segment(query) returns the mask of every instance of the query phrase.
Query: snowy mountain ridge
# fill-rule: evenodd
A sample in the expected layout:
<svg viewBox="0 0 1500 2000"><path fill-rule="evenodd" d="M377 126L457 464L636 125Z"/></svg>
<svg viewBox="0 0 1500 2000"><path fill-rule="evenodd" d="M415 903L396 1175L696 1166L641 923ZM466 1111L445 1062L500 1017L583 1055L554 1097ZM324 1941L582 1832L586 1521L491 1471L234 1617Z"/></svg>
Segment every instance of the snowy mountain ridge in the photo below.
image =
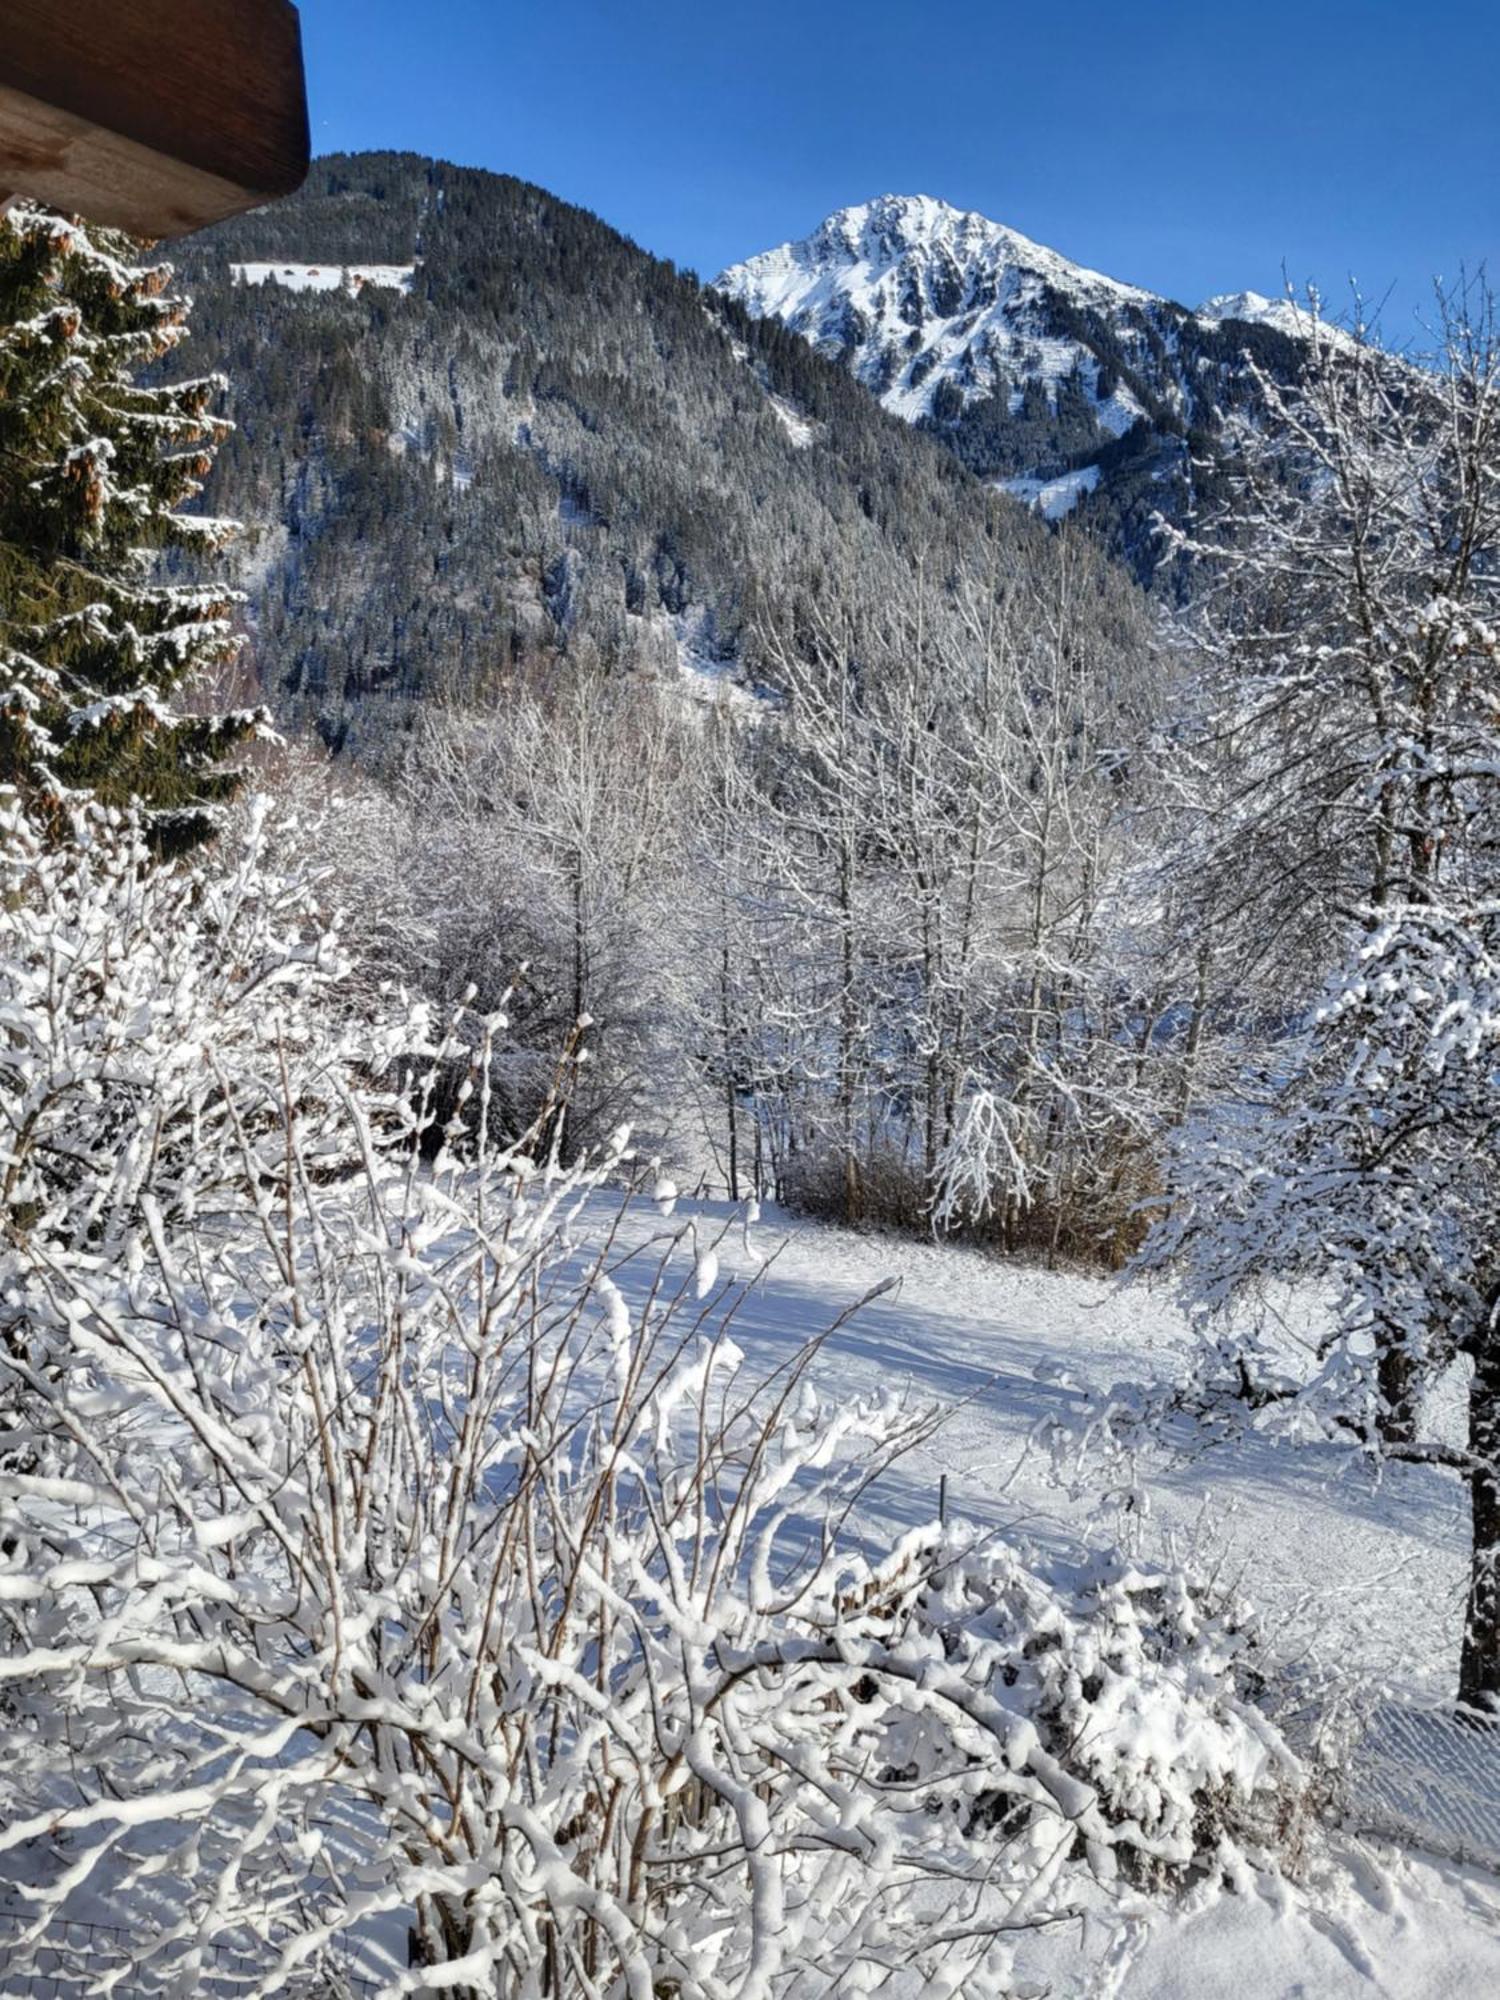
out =
<svg viewBox="0 0 1500 2000"><path fill-rule="evenodd" d="M894 414L942 435L965 464L1054 520L1077 507L1144 579L1153 566L1147 521L1180 514L1203 497L1194 461L1210 460L1225 414L1254 395L1246 355L1279 381L1295 377L1307 355L1310 323L1294 302L1245 291L1210 298L1195 310L1079 264L991 218L925 195L887 195L836 211L802 240L788 242L725 269L715 284L755 314L777 318L826 356L838 359Z"/></svg>
<svg viewBox="0 0 1500 2000"><path fill-rule="evenodd" d="M966 396L981 388L988 369L998 366L1017 378L1057 382L1082 361L1081 343L1051 330L1045 296L1053 291L1105 312L1126 304L1146 309L1158 303L1148 292L1087 269L999 223L925 195L888 195L835 212L808 238L776 247L723 272L716 283L760 316L776 316L826 351L852 351L852 369L896 413L911 419L929 412L940 381L952 380ZM1130 396L1103 399L1109 426L1119 435L1140 412Z"/></svg>

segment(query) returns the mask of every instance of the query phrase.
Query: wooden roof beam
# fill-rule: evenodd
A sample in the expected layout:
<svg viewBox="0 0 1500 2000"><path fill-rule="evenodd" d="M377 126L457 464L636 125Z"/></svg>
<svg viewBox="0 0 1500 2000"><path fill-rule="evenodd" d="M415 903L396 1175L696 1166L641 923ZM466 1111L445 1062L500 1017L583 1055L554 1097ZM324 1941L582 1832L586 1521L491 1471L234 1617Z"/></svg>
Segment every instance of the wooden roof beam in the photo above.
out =
<svg viewBox="0 0 1500 2000"><path fill-rule="evenodd" d="M0 196L20 194L149 239L182 234L292 192L306 176L309 136L298 13L286 0L6 0L0 31Z"/></svg>

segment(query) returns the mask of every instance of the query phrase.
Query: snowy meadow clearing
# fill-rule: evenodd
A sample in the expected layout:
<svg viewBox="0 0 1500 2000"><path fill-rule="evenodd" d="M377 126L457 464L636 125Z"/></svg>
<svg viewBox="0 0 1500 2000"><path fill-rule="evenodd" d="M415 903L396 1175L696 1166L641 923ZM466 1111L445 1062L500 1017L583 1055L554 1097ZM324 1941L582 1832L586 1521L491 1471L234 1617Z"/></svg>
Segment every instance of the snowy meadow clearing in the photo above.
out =
<svg viewBox="0 0 1500 2000"><path fill-rule="evenodd" d="M838 1400L893 1388L945 1411L943 1421L863 1496L853 1533L877 1549L934 1519L942 1481L955 1530L1074 1558L1084 1549L1129 1548L1145 1561L1178 1559L1225 1579L1252 1604L1282 1661L1314 1663L1363 1702L1447 1692L1467 1588L1466 1499L1458 1480L1430 1466L1371 1467L1346 1449L1260 1437L1182 1415L1159 1440L1111 1466L1077 1442L1112 1389L1161 1392L1185 1374L1196 1339L1167 1287L1007 1262L959 1247L855 1233L768 1208L749 1223L743 1205L683 1198L664 1220L656 1203L639 1198L626 1212L615 1276L628 1296L639 1296L668 1236L727 1293L753 1279L732 1331L755 1365L772 1368L874 1289L883 1288L835 1331L814 1365L819 1384ZM1374 1996L1416 2000L1490 1991L1500 1980L1500 1884L1491 1872L1386 1840L1336 1833L1298 1882L1231 1896L1217 1888L1041 1935L1018 1952L1018 1967L1037 1992L1128 2000ZM1288 1326L1306 1334L1317 1304L1293 1295L1276 1302ZM581 1235L615 1224L615 1198L601 1193L583 1217ZM1491 1778L1492 1827L1500 1830L1500 1769Z"/></svg>
<svg viewBox="0 0 1500 2000"><path fill-rule="evenodd" d="M1348 1449L1295 1445L1178 1417L1161 1441L1113 1464L1080 1442L1109 1390L1165 1392L1186 1376L1196 1341L1168 1287L1005 1261L958 1246L860 1234L767 1207L751 1225L734 1204L681 1199L664 1220L653 1203L639 1200L627 1211L618 1280L627 1293L653 1265L665 1235L712 1252L716 1286L755 1283L733 1318L733 1335L755 1365L772 1368L876 1287L887 1286L835 1332L814 1367L822 1385L837 1399L893 1388L943 1412L940 1430L915 1446L861 1503L862 1523L885 1543L936 1518L943 1477L953 1521L1058 1548L1109 1543L1160 1555L1174 1548L1219 1567L1286 1631L1293 1619L1304 1644L1327 1648L1353 1670L1411 1686L1448 1685L1467 1585L1461 1486L1432 1466L1386 1465L1376 1476ZM585 1219L600 1228L614 1206L610 1194L597 1195ZM1291 1324L1296 1298L1279 1302Z"/></svg>

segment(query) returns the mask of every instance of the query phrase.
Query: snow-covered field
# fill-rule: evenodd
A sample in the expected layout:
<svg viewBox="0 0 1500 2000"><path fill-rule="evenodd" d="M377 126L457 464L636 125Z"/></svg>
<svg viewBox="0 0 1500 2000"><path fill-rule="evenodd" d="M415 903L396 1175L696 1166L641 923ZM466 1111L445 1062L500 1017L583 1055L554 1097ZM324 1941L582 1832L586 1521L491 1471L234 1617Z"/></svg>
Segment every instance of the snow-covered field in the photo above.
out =
<svg viewBox="0 0 1500 2000"><path fill-rule="evenodd" d="M1358 1671L1418 1684L1443 1676L1457 1657L1465 1575L1462 1493L1452 1477L1428 1467L1391 1466L1377 1488L1350 1452L1263 1439L1219 1446L1184 1420L1171 1445L1141 1465L1141 1490L1104 1495L1088 1483L1071 1495L1056 1482L1038 1427L1080 1415L1085 1396L1118 1385L1168 1384L1184 1374L1191 1334L1167 1290L996 1260L965 1248L862 1235L769 1211L748 1230L728 1203L681 1202L667 1221L643 1208L634 1225L641 1241L683 1228L716 1245L721 1284L748 1277L769 1257L770 1267L734 1320L735 1337L756 1359L780 1360L789 1344L815 1334L862 1294L889 1279L896 1282L835 1335L818 1366L823 1381L839 1394L895 1384L952 1409L944 1430L883 1489L870 1530L894 1535L935 1516L940 1476L947 1475L950 1512L984 1526L1020 1530L1041 1544L1138 1535L1146 1551L1193 1538L1222 1556L1255 1603L1284 1622L1292 1616Z"/></svg>
<svg viewBox="0 0 1500 2000"><path fill-rule="evenodd" d="M231 279L236 283L251 286L271 284L283 289L302 292L323 292L341 290L356 294L368 288L392 290L405 293L410 291L414 274L414 265L316 265L301 263L246 262L230 264Z"/></svg>
<svg viewBox="0 0 1500 2000"><path fill-rule="evenodd" d="M734 1319L734 1336L754 1359L774 1363L882 1281L896 1281L832 1336L816 1364L820 1381L835 1397L888 1385L949 1406L949 1421L872 1495L861 1524L873 1543L933 1518L944 1475L951 1516L1056 1549L1130 1541L1146 1556L1186 1547L1236 1578L1289 1658L1308 1649L1350 1674L1402 1690L1446 1688L1457 1656L1464 1578L1463 1496L1453 1478L1423 1467L1391 1467L1378 1488L1349 1452L1256 1439L1217 1443L1189 1421L1136 1467L1136 1482L1107 1491L1084 1460L1075 1492L1059 1485L1040 1437L1055 1420L1076 1418L1088 1393L1180 1378L1190 1334L1169 1296L1154 1289L1002 1262L963 1249L855 1234L770 1211L748 1228L729 1203L682 1200L667 1220L646 1203L631 1214L622 1284L645 1283L664 1233L685 1232L685 1250L727 1287L772 1261ZM1053 1995L1122 1996L1122 2000L1290 2000L1294 1997L1436 2000L1500 1991L1500 1880L1486 1872L1341 1834L1276 1901L1218 1894L1174 1906L1157 1902L1125 1939L1043 1937L1029 1956Z"/></svg>
<svg viewBox="0 0 1500 2000"><path fill-rule="evenodd" d="M1090 465L1049 480L1033 477L1017 477L995 481L998 488L1036 510L1049 522L1057 522L1070 514L1083 496L1097 489L1101 476L1099 465Z"/></svg>

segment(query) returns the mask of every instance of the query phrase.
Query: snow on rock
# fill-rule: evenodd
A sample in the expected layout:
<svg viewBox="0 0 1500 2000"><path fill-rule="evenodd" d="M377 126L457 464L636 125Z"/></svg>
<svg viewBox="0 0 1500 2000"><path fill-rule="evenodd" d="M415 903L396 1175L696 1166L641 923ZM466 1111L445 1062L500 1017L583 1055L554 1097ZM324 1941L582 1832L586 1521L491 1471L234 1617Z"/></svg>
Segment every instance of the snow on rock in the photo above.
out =
<svg viewBox="0 0 1500 2000"><path fill-rule="evenodd" d="M1358 344L1347 330L1319 317L1315 319L1306 304L1290 296L1269 298L1251 289L1214 296L1204 301L1197 307L1197 316L1202 320L1214 323L1238 321L1269 326L1297 340L1306 341L1317 337L1338 347L1351 348Z"/></svg>
<svg viewBox="0 0 1500 2000"><path fill-rule="evenodd" d="M410 293L414 276L415 265L356 265L247 262L230 264L231 279L237 284L258 286L268 284L296 292L327 292L341 290L354 296L368 288Z"/></svg>
<svg viewBox="0 0 1500 2000"><path fill-rule="evenodd" d="M755 313L779 318L827 352L852 352L854 370L893 412L912 419L929 411L938 383L951 380L966 397L991 391L996 369L1011 382L1040 381L1050 389L1076 372L1097 389L1097 359L1057 314L1058 300L1112 314L1130 306L1146 312L1161 303L1146 292L1071 262L1010 228L925 195L888 196L834 213L807 239L782 245L725 270L716 283ZM1098 401L1103 423L1118 435L1141 413L1130 393L1114 385Z"/></svg>
<svg viewBox="0 0 1500 2000"><path fill-rule="evenodd" d="M1234 343L1211 337L1221 321L1264 323L1304 346L1316 338L1342 346L1352 336L1314 321L1291 302L1244 291L1209 300L1196 310L1086 267L996 221L926 195L887 195L831 214L814 232L729 266L715 283L753 314L777 319L863 383L893 415L959 439L967 419L964 460L1055 521L1098 484L1108 493L1114 474L1063 475L1063 468L1140 429L1139 449L1128 457L1133 474L1190 482L1180 449L1181 430L1194 421L1212 431L1215 417L1236 405ZM1002 418L1006 410L1017 423L1012 436Z"/></svg>
<svg viewBox="0 0 1500 2000"><path fill-rule="evenodd" d="M767 399L794 446L802 450L811 446L816 436L816 426L796 409L787 399L771 393Z"/></svg>

